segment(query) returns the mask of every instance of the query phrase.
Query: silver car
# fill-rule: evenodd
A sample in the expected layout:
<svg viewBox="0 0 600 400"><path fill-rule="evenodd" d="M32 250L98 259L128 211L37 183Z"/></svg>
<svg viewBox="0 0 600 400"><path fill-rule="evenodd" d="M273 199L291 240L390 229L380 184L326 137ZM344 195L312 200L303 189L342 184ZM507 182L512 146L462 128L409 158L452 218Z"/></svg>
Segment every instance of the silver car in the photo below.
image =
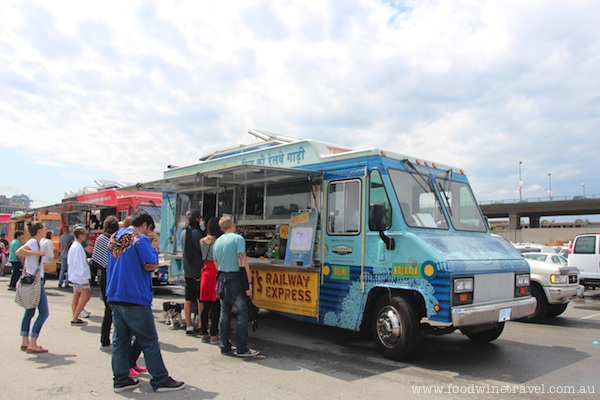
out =
<svg viewBox="0 0 600 400"><path fill-rule="evenodd" d="M563 266L567 266L568 262L566 258L556 253L531 252L526 252L521 255L527 259L531 259L536 260L558 264Z"/></svg>

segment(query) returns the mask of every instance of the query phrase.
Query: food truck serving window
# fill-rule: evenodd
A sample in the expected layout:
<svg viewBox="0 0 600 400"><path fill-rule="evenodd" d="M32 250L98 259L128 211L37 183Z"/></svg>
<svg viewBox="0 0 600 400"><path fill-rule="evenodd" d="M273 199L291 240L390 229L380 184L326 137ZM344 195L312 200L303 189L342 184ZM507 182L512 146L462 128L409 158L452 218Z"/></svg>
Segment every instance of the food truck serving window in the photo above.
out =
<svg viewBox="0 0 600 400"><path fill-rule="evenodd" d="M297 212L302 209L310 209L311 199L310 183L306 180L298 181L273 184L269 184L267 187L266 210L267 209L267 218L289 218L292 212Z"/></svg>
<svg viewBox="0 0 600 400"><path fill-rule="evenodd" d="M329 234L346 235L355 235L360 232L361 194L361 181L356 179L351 180L331 182L328 187L327 210L327 230Z"/></svg>

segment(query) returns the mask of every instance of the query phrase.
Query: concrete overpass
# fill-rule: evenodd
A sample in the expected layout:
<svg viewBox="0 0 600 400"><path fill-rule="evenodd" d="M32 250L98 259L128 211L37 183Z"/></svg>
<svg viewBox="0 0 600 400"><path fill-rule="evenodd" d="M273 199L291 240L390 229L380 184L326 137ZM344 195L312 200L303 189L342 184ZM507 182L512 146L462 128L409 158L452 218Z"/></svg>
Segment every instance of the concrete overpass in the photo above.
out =
<svg viewBox="0 0 600 400"><path fill-rule="evenodd" d="M541 200L537 199L533 200L514 201L479 203L483 213L487 218L509 218L509 229L521 229L520 222L522 217L528 217L530 222L530 228L540 228L540 217L557 216L571 216L600 214L600 197L595 196L591 197L575 196L575 198L558 200Z"/></svg>

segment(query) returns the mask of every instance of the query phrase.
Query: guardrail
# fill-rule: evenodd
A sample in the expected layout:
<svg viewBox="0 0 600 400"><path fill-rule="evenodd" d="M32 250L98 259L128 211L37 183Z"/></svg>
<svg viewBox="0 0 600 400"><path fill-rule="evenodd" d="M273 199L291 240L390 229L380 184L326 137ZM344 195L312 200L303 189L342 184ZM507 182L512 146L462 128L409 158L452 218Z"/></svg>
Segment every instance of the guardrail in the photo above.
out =
<svg viewBox="0 0 600 400"><path fill-rule="evenodd" d="M600 194L594 194L590 195L586 194L585 196L581 195L561 196L554 196L551 198L546 197L528 198L522 199L492 200L478 201L479 205L496 204L512 204L534 202L562 201L572 201L592 199L600 199Z"/></svg>
<svg viewBox="0 0 600 400"><path fill-rule="evenodd" d="M13 213L17 211L25 211L28 209L24 207L14 206L4 205L0 205L0 213L12 214Z"/></svg>

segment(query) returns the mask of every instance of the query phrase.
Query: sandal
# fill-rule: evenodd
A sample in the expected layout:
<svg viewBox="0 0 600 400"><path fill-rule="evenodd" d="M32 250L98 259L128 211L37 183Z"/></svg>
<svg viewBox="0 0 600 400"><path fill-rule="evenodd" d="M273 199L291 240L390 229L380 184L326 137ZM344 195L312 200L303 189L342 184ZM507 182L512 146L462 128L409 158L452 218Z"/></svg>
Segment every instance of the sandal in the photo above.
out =
<svg viewBox="0 0 600 400"><path fill-rule="evenodd" d="M27 350L28 346L29 345L21 345L20 348L20 350L25 352Z"/></svg>

